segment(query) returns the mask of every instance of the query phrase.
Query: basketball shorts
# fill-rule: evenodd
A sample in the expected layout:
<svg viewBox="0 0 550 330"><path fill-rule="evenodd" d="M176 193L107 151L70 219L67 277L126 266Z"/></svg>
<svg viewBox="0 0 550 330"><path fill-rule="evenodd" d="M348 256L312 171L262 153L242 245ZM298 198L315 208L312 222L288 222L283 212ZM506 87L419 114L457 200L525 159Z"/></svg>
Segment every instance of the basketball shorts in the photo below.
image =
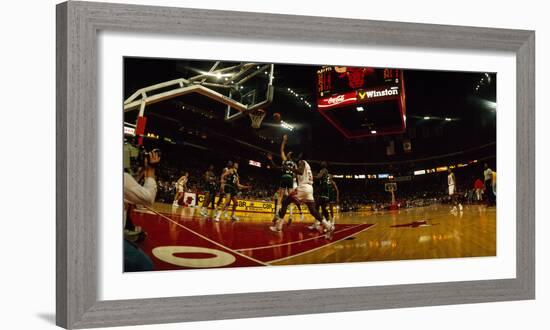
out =
<svg viewBox="0 0 550 330"><path fill-rule="evenodd" d="M337 201L336 191L335 190L331 188L330 190L329 188L329 203L336 203Z"/></svg>
<svg viewBox="0 0 550 330"><path fill-rule="evenodd" d="M449 196L451 196L455 194L456 190L455 185L449 185Z"/></svg>
<svg viewBox="0 0 550 330"><path fill-rule="evenodd" d="M279 187L282 188L289 189L293 189L293 176L289 174L283 174L280 179L280 182Z"/></svg>
<svg viewBox="0 0 550 330"><path fill-rule="evenodd" d="M304 185L300 185L295 189L292 191L291 196L299 202L302 203L310 201L314 201L313 192L313 186L311 185L306 184Z"/></svg>
<svg viewBox="0 0 550 330"><path fill-rule="evenodd" d="M182 193L184 192L183 185L179 184L177 184L177 192Z"/></svg>
<svg viewBox="0 0 550 330"><path fill-rule="evenodd" d="M237 196L238 191L237 191L236 187L232 185L227 185L227 183L224 187L224 191L225 195L230 195L231 199L232 198L236 196Z"/></svg>
<svg viewBox="0 0 550 330"><path fill-rule="evenodd" d="M212 196L216 194L218 190L216 183L206 183L205 188L206 193Z"/></svg>
<svg viewBox="0 0 550 330"><path fill-rule="evenodd" d="M327 202L330 200L330 192L329 187L325 185L321 185L319 188L319 198L324 201Z"/></svg>

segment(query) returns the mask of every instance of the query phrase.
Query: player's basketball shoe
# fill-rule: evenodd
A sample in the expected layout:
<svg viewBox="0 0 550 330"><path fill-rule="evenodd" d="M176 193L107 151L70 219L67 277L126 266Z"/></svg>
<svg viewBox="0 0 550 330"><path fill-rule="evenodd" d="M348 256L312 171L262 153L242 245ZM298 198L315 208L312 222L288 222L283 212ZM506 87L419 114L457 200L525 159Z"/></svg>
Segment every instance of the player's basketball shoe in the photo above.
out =
<svg viewBox="0 0 550 330"><path fill-rule="evenodd" d="M458 207L459 205L459 211L462 212L463 211L463 207L462 204L459 203Z"/></svg>
<svg viewBox="0 0 550 330"><path fill-rule="evenodd" d="M215 217L212 219L216 222L219 222L220 221L220 217L222 212L221 211L217 211L219 212L216 212Z"/></svg>
<svg viewBox="0 0 550 330"><path fill-rule="evenodd" d="M283 219L280 219L278 218L275 224L275 225L269 227L271 231L276 232L282 232L282 229Z"/></svg>
<svg viewBox="0 0 550 330"><path fill-rule="evenodd" d="M240 221L240 218L234 215L232 215L231 218L232 221Z"/></svg>
<svg viewBox="0 0 550 330"><path fill-rule="evenodd" d="M320 225L317 221L313 221L315 222L311 225L307 227L310 230L320 231L318 230L322 227Z"/></svg>
<svg viewBox="0 0 550 330"><path fill-rule="evenodd" d="M322 222L323 228L322 228L324 233L328 233L333 231L334 230L334 226L330 222L323 218Z"/></svg>
<svg viewBox="0 0 550 330"><path fill-rule="evenodd" d="M179 207L179 205L177 201L174 201L172 205L172 207L176 207L175 208Z"/></svg>
<svg viewBox="0 0 550 330"><path fill-rule="evenodd" d="M208 216L208 212L207 209L203 208L202 208L200 212L200 214L202 217L206 217Z"/></svg>

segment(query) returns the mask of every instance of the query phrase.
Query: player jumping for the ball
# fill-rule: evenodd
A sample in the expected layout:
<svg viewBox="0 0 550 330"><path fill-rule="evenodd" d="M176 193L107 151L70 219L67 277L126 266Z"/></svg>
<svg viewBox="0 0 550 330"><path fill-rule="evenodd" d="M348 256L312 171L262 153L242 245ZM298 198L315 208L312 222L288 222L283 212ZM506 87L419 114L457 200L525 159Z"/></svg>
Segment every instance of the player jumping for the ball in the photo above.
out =
<svg viewBox="0 0 550 330"><path fill-rule="evenodd" d="M266 156L271 162L274 168L283 170L280 178L279 185L276 195L278 199L275 201L274 222L276 221L277 214L279 210L279 206L282 202L283 198L289 194L291 190L296 188L297 186L295 178L295 174L293 170L297 168L297 164L292 158L292 150L286 153L285 148L289 137L285 134L283 137L282 142L280 148L280 154L282 161L281 167L274 163L271 153ZM291 205L290 212L289 225L292 221L293 210ZM297 205L302 221L303 217L302 211L300 205Z"/></svg>
<svg viewBox="0 0 550 330"><path fill-rule="evenodd" d="M320 223L319 227L320 231L326 231L329 236L334 229L333 225L320 215L315 206L315 201L313 195L313 175L310 166L307 161L300 159L297 168L291 170L296 174L298 186L287 196L283 199L281 208L278 213L275 225L269 227L273 232L281 232L284 219L288 206L292 203L299 204L304 203L308 207L310 214L314 217L316 222Z"/></svg>

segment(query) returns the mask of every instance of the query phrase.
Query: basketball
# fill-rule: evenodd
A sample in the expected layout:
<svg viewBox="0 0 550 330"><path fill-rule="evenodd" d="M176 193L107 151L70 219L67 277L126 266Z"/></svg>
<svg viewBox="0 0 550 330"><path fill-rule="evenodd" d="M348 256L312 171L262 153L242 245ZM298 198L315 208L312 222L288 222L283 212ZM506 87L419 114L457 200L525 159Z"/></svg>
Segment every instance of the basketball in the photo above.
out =
<svg viewBox="0 0 550 330"><path fill-rule="evenodd" d="M276 122L280 122L281 121L281 117L280 113L276 112L273 114L273 118Z"/></svg>

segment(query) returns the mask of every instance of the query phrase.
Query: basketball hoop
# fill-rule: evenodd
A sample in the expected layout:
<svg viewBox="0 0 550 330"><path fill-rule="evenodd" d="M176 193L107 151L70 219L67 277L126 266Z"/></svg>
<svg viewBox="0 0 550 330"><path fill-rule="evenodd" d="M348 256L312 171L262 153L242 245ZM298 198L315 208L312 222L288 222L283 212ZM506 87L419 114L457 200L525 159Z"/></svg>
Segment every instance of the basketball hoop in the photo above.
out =
<svg viewBox="0 0 550 330"><path fill-rule="evenodd" d="M389 192L393 192L397 191L397 184L392 182L393 183L386 183L385 186L385 191Z"/></svg>
<svg viewBox="0 0 550 330"><path fill-rule="evenodd" d="M392 199L391 201L390 210L396 210L398 207L396 203L395 196L395 191L397 191L397 183L393 182L389 182L391 183L385 183L385 191L390 192L391 194Z"/></svg>
<svg viewBox="0 0 550 330"><path fill-rule="evenodd" d="M265 110L261 109L255 109L257 110L250 111L248 114L250 118L251 122L251 127L256 129L260 128L262 122L266 114Z"/></svg>

